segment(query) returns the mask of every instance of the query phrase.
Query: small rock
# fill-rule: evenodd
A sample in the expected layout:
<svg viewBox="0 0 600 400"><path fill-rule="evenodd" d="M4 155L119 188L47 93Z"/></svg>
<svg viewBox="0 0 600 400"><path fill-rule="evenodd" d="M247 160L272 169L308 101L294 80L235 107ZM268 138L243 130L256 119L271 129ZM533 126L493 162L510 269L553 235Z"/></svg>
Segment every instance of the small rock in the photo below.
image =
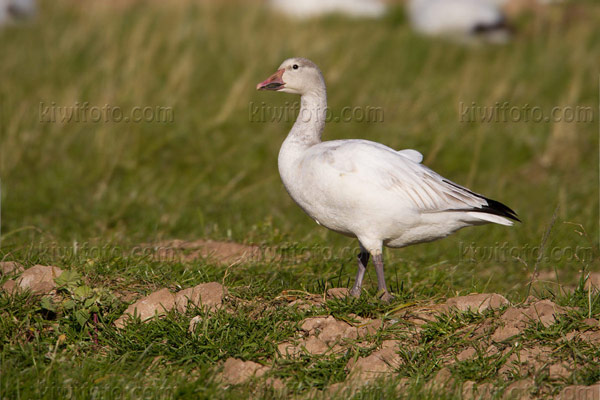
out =
<svg viewBox="0 0 600 400"><path fill-rule="evenodd" d="M269 367L250 361L245 361L229 357L225 362L222 377L224 382L233 385L235 385L243 383L254 376L259 377L265 374L269 369Z"/></svg>
<svg viewBox="0 0 600 400"><path fill-rule="evenodd" d="M579 400L600 399L600 383L597 383L591 386L575 385L565 387L560 393L558 398L562 400Z"/></svg>
<svg viewBox="0 0 600 400"><path fill-rule="evenodd" d="M358 332L357 333L360 338L366 335L374 335L380 330L383 325L383 321L380 319L363 319L359 317L361 322L357 327Z"/></svg>
<svg viewBox="0 0 600 400"><path fill-rule="evenodd" d="M521 309L513 307L509 307L504 313L501 318L504 326L497 328L492 336L492 340L496 342L501 342L519 334L526 326L528 321L538 321L547 327L553 324L556 320L555 315L562 314L566 311L562 307L558 306L549 300L536 300L525 309Z"/></svg>
<svg viewBox="0 0 600 400"><path fill-rule="evenodd" d="M121 317L115 321L115 326L120 329L124 327L127 320L134 315L138 315L143 323L151 319L156 315L159 316L165 314L173 308L175 304L175 299L168 289L164 288L141 299L129 306Z"/></svg>
<svg viewBox="0 0 600 400"><path fill-rule="evenodd" d="M315 332L315 330L320 329L324 326L328 324L336 321L332 315L327 317L313 317L305 319L302 323L300 328L304 331L310 334Z"/></svg>
<svg viewBox="0 0 600 400"><path fill-rule="evenodd" d="M341 299L345 298L349 296L349 289L345 288L332 288L327 290L327 297L330 298L334 298Z"/></svg>
<svg viewBox="0 0 600 400"><path fill-rule="evenodd" d="M488 309L496 309L509 304L508 300L501 295L493 293L485 293L483 294L474 294L451 298L446 301L447 307L452 307L464 312L469 310L480 313Z"/></svg>
<svg viewBox="0 0 600 400"><path fill-rule="evenodd" d="M448 312L448 307L443 303L443 310L441 306L436 309L424 309L416 311L412 313L408 320L419 327L427 323L432 322L436 320L439 313Z"/></svg>
<svg viewBox="0 0 600 400"><path fill-rule="evenodd" d="M462 398L465 399L473 399L475 396L475 392L474 394L475 388L475 382L473 381L465 381L462 386Z"/></svg>
<svg viewBox="0 0 600 400"><path fill-rule="evenodd" d="M6 291L8 293L13 293L17 288L17 282L11 279L8 279L2 286L2 290Z"/></svg>
<svg viewBox="0 0 600 400"><path fill-rule="evenodd" d="M495 342L501 342L506 340L521 333L520 329L514 326L511 325L507 325L509 326L499 327L490 338Z"/></svg>
<svg viewBox="0 0 600 400"><path fill-rule="evenodd" d="M46 294L53 290L56 286L54 279L62 274L62 269L54 266L48 266L36 265L23 272L17 282L20 289L28 289L37 294Z"/></svg>
<svg viewBox="0 0 600 400"><path fill-rule="evenodd" d="M401 342L396 340L384 340L381 345L381 348L384 349L398 349L398 347Z"/></svg>
<svg viewBox="0 0 600 400"><path fill-rule="evenodd" d="M568 377L572 374L571 373L563 364L552 364L549 368L549 378L555 380Z"/></svg>
<svg viewBox="0 0 600 400"><path fill-rule="evenodd" d="M531 388L535 386L535 383L530 379L523 379L512 383L506 388L503 395L502 399L513 400L527 400L531 398L529 392Z"/></svg>
<svg viewBox="0 0 600 400"><path fill-rule="evenodd" d="M528 319L523 310L513 307L508 307L499 320L505 325L497 328L491 338L495 342L501 342L519 334L526 326L526 322Z"/></svg>
<svg viewBox="0 0 600 400"><path fill-rule="evenodd" d="M376 351L364 358L360 358L354 362L354 360L350 360L347 366L355 381L358 380L365 383L375 379L389 375L399 366L401 360L394 348L388 347Z"/></svg>
<svg viewBox="0 0 600 400"><path fill-rule="evenodd" d="M344 339L356 339L367 335L371 335L377 332L382 327L382 321L377 319L366 319L359 317L355 317L359 322L354 326L344 321L338 321L332 316L326 317L314 317L308 318L302 322L301 329L306 332L317 337L326 343L331 345Z"/></svg>
<svg viewBox="0 0 600 400"><path fill-rule="evenodd" d="M579 332L577 331L573 331L568 333L567 333L564 338L564 341L570 341L574 339L579 336Z"/></svg>
<svg viewBox="0 0 600 400"><path fill-rule="evenodd" d="M200 284L192 288L182 290L175 295L175 304L178 311L182 313L186 311L188 304L190 303L198 307L204 307L214 311L222 306L222 300L225 293L225 290L222 285L216 282L212 282L208 283Z"/></svg>
<svg viewBox="0 0 600 400"><path fill-rule="evenodd" d="M319 338L327 343L333 343L346 338L352 339L356 339L358 335L357 329L342 321L338 321L334 319L334 321L324 325L321 331L318 336Z"/></svg>
<svg viewBox="0 0 600 400"><path fill-rule="evenodd" d="M310 336L302 345L307 352L311 354L316 355L324 354L329 351L329 347L326 342L314 336Z"/></svg>
<svg viewBox="0 0 600 400"><path fill-rule="evenodd" d="M520 374L524 374L528 371L533 370L538 371L542 369L552 361L549 358L552 353L552 348L545 346L536 347L524 348L511 354L506 360L505 364L499 370L500 374L515 372ZM504 351L509 352L508 348Z"/></svg>
<svg viewBox="0 0 600 400"><path fill-rule="evenodd" d="M335 398L339 398L343 395L345 395L344 397L348 398L348 394L346 391L348 390L349 386L349 385L344 382L339 382L328 386L330 387L327 388L327 393L330 397Z"/></svg>
<svg viewBox="0 0 600 400"><path fill-rule="evenodd" d="M283 342L278 345L278 350L282 357L289 358L293 358L305 352L314 355L320 355L325 354L331 351L335 352L340 350L339 346L335 345L331 347L324 341L314 336L310 336L305 339L300 340L297 345L295 345L289 342Z"/></svg>
<svg viewBox="0 0 600 400"><path fill-rule="evenodd" d="M477 353L475 349L471 347L469 347L460 352L457 356L457 360L459 361L463 361L471 358L477 354L475 353Z"/></svg>
<svg viewBox="0 0 600 400"><path fill-rule="evenodd" d="M508 307L502 316L501 320L506 323L522 323L521 327L525 327L526 324L524 323L527 319L522 309L514 308L516 307Z"/></svg>
<svg viewBox="0 0 600 400"><path fill-rule="evenodd" d="M3 275L15 275L20 273L24 271L24 267L20 264L16 262L12 261L3 261L5 262L0 262L0 274Z"/></svg>
<svg viewBox="0 0 600 400"><path fill-rule="evenodd" d="M327 317L316 317L308 318L302 323L301 328L303 331L307 332L311 335L317 336L326 343L332 343L344 338L349 338L353 339L357 338L357 329L345 322L336 320L332 315Z"/></svg>
<svg viewBox="0 0 600 400"><path fill-rule="evenodd" d="M463 384L462 391L463 399L474 400L488 399L493 398L494 390L493 384L489 383L476 384L475 382L471 381L467 381Z"/></svg>
<svg viewBox="0 0 600 400"><path fill-rule="evenodd" d="M283 379L270 377L266 379L265 384L268 386L272 387L275 391L280 391L286 388L285 382L282 380Z"/></svg>
<svg viewBox="0 0 600 400"><path fill-rule="evenodd" d="M582 322L588 326L593 327L597 327L599 326L599 322L597 319L593 318L587 318Z"/></svg>
<svg viewBox="0 0 600 400"><path fill-rule="evenodd" d="M589 331L583 332L581 334L581 339L589 342L596 345L600 345L600 331L596 331L590 330Z"/></svg>
<svg viewBox="0 0 600 400"><path fill-rule="evenodd" d="M427 383L426 387L430 390L435 391L439 391L439 390L451 388L455 383L450 370L448 367L444 367L438 371L431 381Z"/></svg>
<svg viewBox="0 0 600 400"><path fill-rule="evenodd" d="M533 320L539 321L546 327L547 327L555 323L556 319L556 315L565 313L563 308L555 304L549 300L541 300L534 303L528 308L523 313Z"/></svg>
<svg viewBox="0 0 600 400"><path fill-rule="evenodd" d="M462 399L467 400L474 400L489 399L493 398L494 386L490 383L477 384L473 381L465 381L462 386Z"/></svg>

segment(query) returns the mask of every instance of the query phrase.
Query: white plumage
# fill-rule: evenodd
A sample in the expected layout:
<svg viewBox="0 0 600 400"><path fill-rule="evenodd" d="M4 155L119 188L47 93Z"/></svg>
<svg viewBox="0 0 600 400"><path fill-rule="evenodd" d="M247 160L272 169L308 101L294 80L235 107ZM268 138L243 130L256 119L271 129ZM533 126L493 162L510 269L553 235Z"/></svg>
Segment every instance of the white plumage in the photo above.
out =
<svg viewBox="0 0 600 400"><path fill-rule="evenodd" d="M409 0L407 4L409 16L414 29L423 34L433 36L441 36L461 40L468 40L479 37L495 42L504 42L510 37L505 22L505 17L500 8L500 0Z"/></svg>
<svg viewBox="0 0 600 400"><path fill-rule="evenodd" d="M32 17L36 11L36 5L34 0L0 0L0 26L11 23L17 22L17 21Z"/></svg>
<svg viewBox="0 0 600 400"><path fill-rule="evenodd" d="M386 5L380 0L270 0L269 3L272 8L291 17L301 19L315 17L330 14L340 14L355 17L366 17L375 18L380 17L386 12Z"/></svg>
<svg viewBox="0 0 600 400"><path fill-rule="evenodd" d="M442 238L463 227L491 222L510 226L517 218L515 213L503 204L486 198L448 180L421 164L423 157L418 151L410 149L397 151L381 144L365 140L340 140L321 142L321 136L325 123L327 105L325 83L317 66L307 59L293 58L285 61L274 75L258 85L257 89L282 91L301 95L301 107L298 119L281 147L278 160L279 170L284 186L296 203L319 224L339 233L358 238L362 250L359 259L359 271L351 294L359 296L368 256L373 255L379 286L385 300L390 300L383 274L382 246L399 247Z"/></svg>

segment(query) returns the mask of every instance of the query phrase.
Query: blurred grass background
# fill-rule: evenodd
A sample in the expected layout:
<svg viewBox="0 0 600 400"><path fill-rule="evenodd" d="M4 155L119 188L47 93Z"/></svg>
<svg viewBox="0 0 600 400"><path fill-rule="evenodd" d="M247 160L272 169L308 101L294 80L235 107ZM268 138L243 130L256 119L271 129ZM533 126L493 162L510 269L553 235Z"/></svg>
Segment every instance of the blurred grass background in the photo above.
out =
<svg viewBox="0 0 600 400"><path fill-rule="evenodd" d="M255 84L270 75L287 56L308 56L322 68L328 86L329 106L335 115L344 107L380 107L384 112L383 122L328 123L323 139L365 138L396 148L414 148L424 154L426 164L448 178L515 208L524 223L511 228L492 226L467 229L443 241L387 252L387 274L410 280L413 273L424 279L441 268L460 272L458 279L445 284L458 291L481 286L510 294L524 288L538 255L526 249L539 245L557 207L558 213L545 248L592 248L584 261L569 257L541 261L539 269L559 269L578 277L580 270L598 269L598 61L600 54L600 10L595 2L577 2L519 19L517 36L508 45L467 47L415 35L405 21L401 6L394 7L384 20L359 20L334 17L294 22L270 13L262 3L188 1L175 4L154 2L59 2L42 2L36 22L0 31L0 175L2 179L2 257L29 262L68 263L26 252L31 245L86 243L127 246L173 238L192 239L203 237L276 245L284 242L333 247L354 246L352 241L315 225L287 196L277 172L277 151L293 122L250 121L251 105L281 106L299 100L289 95L255 92ZM507 101L513 106L537 106L548 112L555 106L591 106L594 120L586 123L461 123L460 104L488 106ZM173 123L40 122L40 105L71 106L78 102L100 107L109 104L127 111L136 106L173 107ZM354 276L355 261L351 259L312 261L320 266L281 285L305 286L321 274L326 279L339 276ZM522 259L465 261L461 253L466 246L497 247L505 242L517 249ZM264 264L264 272L278 275L278 270Z"/></svg>

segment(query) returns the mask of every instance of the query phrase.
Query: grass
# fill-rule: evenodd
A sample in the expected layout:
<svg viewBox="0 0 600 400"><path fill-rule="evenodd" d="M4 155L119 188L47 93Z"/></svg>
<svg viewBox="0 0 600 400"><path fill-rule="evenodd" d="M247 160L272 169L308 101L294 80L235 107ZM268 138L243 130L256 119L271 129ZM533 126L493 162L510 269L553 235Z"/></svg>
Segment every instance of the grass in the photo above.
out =
<svg viewBox="0 0 600 400"><path fill-rule="evenodd" d="M186 2L168 7L157 3L116 6L42 2L37 21L0 30L0 165L2 213L0 259L57 266L80 274L62 286L52 305L31 294L0 295L0 393L6 398L56 398L58 394L102 398L177 397L285 397L256 382L225 390L216 380L215 369L230 356L264 363L275 355L277 342L295 335L300 320L324 311L339 318L382 317L401 304L441 302L446 297L473 292L497 292L518 303L526 298L533 269L555 272L567 292L553 284L533 286L531 293L575 309L550 328L531 326L520 335L524 346L552 345L556 355L576 362L579 369L563 382L552 381L541 370L530 373L542 395L556 394L567 384L598 382L599 351L580 340L558 345L558 338L600 314L598 294L589 298L582 281L588 272L598 272L598 73L600 9L592 2L575 2L541 16L521 18L516 40L503 47L465 47L415 36L406 23L399 7L381 22L333 17L299 23L269 16L265 8L246 3ZM355 242L316 226L291 200L280 183L276 165L277 151L292 122L252 121L252 105L282 107L299 100L290 96L255 92L255 84L270 75L285 58L300 55L313 59L325 73L332 115L339 115L344 107L380 107L384 113L383 122L329 122L324 139L365 138L397 148L414 148L425 154L425 163L445 176L513 207L524 222L512 228L490 226L468 229L442 241L385 252L387 280L398 299L388 307L375 301L375 271L368 269L365 297L357 301L328 301L325 310L289 309L278 296L286 289L322 294L326 288L350 285L355 272ZM480 344L480 338L464 336L471 328L498 315L457 314L426 324L424 336L400 353L405 362L396 375L409 381L405 398L458 398L461 391L431 389L426 383L458 349ZM232 293L234 313L219 312L205 319L201 335L186 332L196 309L147 324L135 323L118 332L112 324L128 306L120 294L143 295L167 286L172 291L211 281L223 282ZM276 262L248 262L226 268L208 260L164 262L134 253L137 245L168 239L204 238L257 244L284 257ZM304 357L294 361L277 361L272 377L287 378L287 391L304 397L326 396L319 391L344 380L346 362L358 353L349 352L340 357ZM574 123L498 122L461 122L461 105L491 106L507 101L513 106L539 106L546 114L554 107L591 106L594 121ZM49 105L73 106L76 102L120 107L126 114L135 106L171 107L173 122L47 122L42 111ZM511 383L498 378L503 356L481 355L450 369L457 382L472 380L502 388ZM382 398L396 390L392 383L364 387L357 397ZM372 339L374 348L385 338L402 337L401 331L388 328ZM544 236L557 209L557 217L545 241ZM96 309L85 301L94 298Z"/></svg>

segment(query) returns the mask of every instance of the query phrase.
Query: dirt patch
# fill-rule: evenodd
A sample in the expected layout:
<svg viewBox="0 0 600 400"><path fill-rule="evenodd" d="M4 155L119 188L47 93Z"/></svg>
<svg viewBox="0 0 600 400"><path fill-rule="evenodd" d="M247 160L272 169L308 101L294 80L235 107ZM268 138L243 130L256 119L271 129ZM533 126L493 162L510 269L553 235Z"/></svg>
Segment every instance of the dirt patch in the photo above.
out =
<svg viewBox="0 0 600 400"><path fill-rule="evenodd" d="M12 261L6 261L4 262L0 262L0 275L16 275L24 271L24 267L20 264L16 262Z"/></svg>
<svg viewBox="0 0 600 400"><path fill-rule="evenodd" d="M588 330L583 332L576 331L570 332L566 334L564 340L567 341L576 340L580 340L588 342L594 345L600 345L600 331L596 330Z"/></svg>
<svg viewBox="0 0 600 400"><path fill-rule="evenodd" d="M468 347L462 351L457 355L457 359L458 361L462 361L473 358L477 353L477 352L474 348L470 347Z"/></svg>
<svg viewBox="0 0 600 400"><path fill-rule="evenodd" d="M560 314L564 314L566 312L564 308L557 305L549 300L540 300L530 305L523 313L532 320L541 322L546 328L556 322L556 316Z"/></svg>
<svg viewBox="0 0 600 400"><path fill-rule="evenodd" d="M327 290L327 297L331 299L341 299L345 298L349 296L349 289L345 288L332 288Z"/></svg>
<svg viewBox="0 0 600 400"><path fill-rule="evenodd" d="M155 292L137 301L129 306L121 317L114 322L118 329L124 327L126 321L133 315L138 315L143 323L148 321L155 316L163 315L175 307L178 312L184 313L190 305L203 308L209 311L215 311L221 307L223 298L226 292L225 288L220 284L216 282L211 282L198 285L192 288L185 289L173 295L169 290L165 288ZM193 324L190 324L190 330L194 329L199 319Z"/></svg>
<svg viewBox="0 0 600 400"><path fill-rule="evenodd" d="M545 346L539 346L535 347L523 348L513 352L508 357L505 364L499 369L499 373L510 375L512 370L516 371L520 374L526 374L530 371L539 371L552 364L551 355L552 357L552 348ZM505 353L508 354L511 350L506 348ZM558 369L553 372L558 373Z"/></svg>
<svg viewBox="0 0 600 400"><path fill-rule="evenodd" d="M424 305L420 304L415 307L407 307L396 312L393 316L400 318L405 321L409 322L414 325L412 328L415 333L421 332L421 326L425 324L436 320L437 316L448 311L448 306L445 304L434 304Z"/></svg>
<svg viewBox="0 0 600 400"><path fill-rule="evenodd" d="M494 293L484 293L482 294L474 294L451 298L446 301L446 305L450 308L454 308L464 312L469 311L481 313L486 310L491 309L497 309L510 304L508 300L501 295Z"/></svg>
<svg viewBox="0 0 600 400"><path fill-rule="evenodd" d="M385 341L381 348L370 354L369 356L356 359L351 359L348 363L346 367L353 382L355 383L359 382L363 384L367 383L376 379L388 377L397 369L401 362L401 358L397 355L398 349L398 342L394 341Z"/></svg>
<svg viewBox="0 0 600 400"><path fill-rule="evenodd" d="M12 293L11 294L17 289L17 283L15 280L9 279L2 285L2 290L8 293Z"/></svg>
<svg viewBox="0 0 600 400"><path fill-rule="evenodd" d="M532 303L526 308L509 307L504 313L500 319L503 325L496 329L491 339L496 342L502 342L520 334L530 321L538 322L547 327L555 323L557 315L564 314L566 310L549 300L539 300Z"/></svg>
<svg viewBox="0 0 600 400"><path fill-rule="evenodd" d="M287 306L292 307L296 307L300 310L305 311L317 306L323 306L326 301L322 296L309 293L301 291L283 291L278 297L278 299L288 302Z"/></svg>
<svg viewBox="0 0 600 400"><path fill-rule="evenodd" d="M301 329L308 334L317 336L326 343L333 343L345 339L355 339L370 334L374 334L382 325L382 321L377 319L367 319L352 315L351 317L356 321L351 323L344 321L336 320L333 316L323 317L314 317L306 319L301 325Z"/></svg>
<svg viewBox="0 0 600 400"><path fill-rule="evenodd" d="M447 367L443 367L443 368L439 370L431 380L426 384L426 388L430 391L440 391L444 389L449 389L455 386L455 382L452 376L451 370Z"/></svg>
<svg viewBox="0 0 600 400"><path fill-rule="evenodd" d="M210 282L197 285L195 287L182 290L175 295L175 305L178 311L184 313L189 305L193 305L197 307L201 307L213 311L221 307L223 298L225 294L225 290L223 286L216 282Z"/></svg>
<svg viewBox="0 0 600 400"><path fill-rule="evenodd" d="M54 279L62 274L62 269L54 266L48 266L37 265L25 270L16 281L16 289L28 289L37 294L46 294L52 291L56 286Z"/></svg>
<svg viewBox="0 0 600 400"><path fill-rule="evenodd" d="M336 353L345 350L341 345L348 341L355 341L366 336L375 334L382 325L382 321L377 319L367 319L352 315L355 322L351 323L344 321L337 320L333 316L308 318L302 321L300 336L297 340L281 342L278 346L278 350L281 355L285 357L294 357L306 352L310 354L324 354L330 352Z"/></svg>
<svg viewBox="0 0 600 400"><path fill-rule="evenodd" d="M203 239L193 241L175 240L165 241L150 245L143 245L142 247L153 251L152 255L154 259L161 261L190 262L200 259L206 259L212 262L229 265L231 264L255 261L259 261L265 259L263 252L259 246L245 245L233 242L223 242Z"/></svg>
<svg viewBox="0 0 600 400"><path fill-rule="evenodd" d="M142 322L145 322L156 316L164 315L175 306L175 297L168 289L164 288L141 299L129 306L121 317L114 322L115 326L120 329L124 327L127 320L135 315L139 316Z"/></svg>
<svg viewBox="0 0 600 400"><path fill-rule="evenodd" d="M533 387L535 387L535 382L531 379L523 379L512 383L505 389L502 398L508 400L527 400L531 398L530 392Z"/></svg>
<svg viewBox="0 0 600 400"><path fill-rule="evenodd" d="M228 358L225 362L223 367L222 378L223 382L227 384L234 385L241 384L254 377L259 377L265 374L269 369L269 367L250 361L245 361L233 358Z"/></svg>
<svg viewBox="0 0 600 400"><path fill-rule="evenodd" d="M583 321L587 326L600 328L600 324L598 320L594 318L587 318Z"/></svg>
<svg viewBox="0 0 600 400"><path fill-rule="evenodd" d="M491 383L482 383L478 384L473 381L465 381L462 386L462 398L466 400L474 400L489 399L493 398L493 396L495 389Z"/></svg>

